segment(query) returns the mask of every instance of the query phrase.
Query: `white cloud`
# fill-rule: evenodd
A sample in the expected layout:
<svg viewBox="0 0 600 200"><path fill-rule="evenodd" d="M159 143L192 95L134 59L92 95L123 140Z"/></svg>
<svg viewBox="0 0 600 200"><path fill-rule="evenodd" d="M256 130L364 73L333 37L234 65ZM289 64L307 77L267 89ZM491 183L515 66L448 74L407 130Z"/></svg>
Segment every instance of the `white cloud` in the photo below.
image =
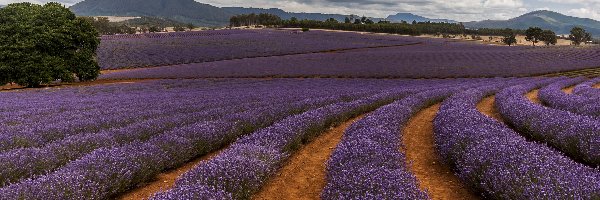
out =
<svg viewBox="0 0 600 200"><path fill-rule="evenodd" d="M586 8L581 8L577 9L572 9L566 12L568 13L568 14L573 16L580 17L589 18L600 19L600 13L594 9Z"/></svg>

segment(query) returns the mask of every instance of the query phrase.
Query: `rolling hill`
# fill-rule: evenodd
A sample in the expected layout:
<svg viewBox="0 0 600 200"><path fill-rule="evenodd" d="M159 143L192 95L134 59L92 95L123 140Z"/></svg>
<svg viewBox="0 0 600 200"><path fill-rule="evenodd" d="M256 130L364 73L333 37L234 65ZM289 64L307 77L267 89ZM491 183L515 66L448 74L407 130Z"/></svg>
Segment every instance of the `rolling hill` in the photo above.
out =
<svg viewBox="0 0 600 200"><path fill-rule="evenodd" d="M471 28L501 28L524 29L534 26L540 27L544 29L550 29L554 31L558 34L568 34L574 26L578 26L582 27L596 36L600 35L600 22L592 19L574 17L561 14L553 11L542 10L540 11L536 11L522 15L518 17L507 20L487 20L476 22L470 22L464 23L465 26Z"/></svg>
<svg viewBox="0 0 600 200"><path fill-rule="evenodd" d="M141 16L162 17L186 23L192 23L203 26L220 26L228 23L231 14L220 8L206 4L199 3L193 0L86 0L69 7L73 12L81 16Z"/></svg>
<svg viewBox="0 0 600 200"><path fill-rule="evenodd" d="M398 13L395 15L391 15L386 18L388 20L392 22L399 22L404 21L409 22L409 23L414 21L419 22L428 22L426 21L435 22L458 23L457 22L457 21L445 19L432 19L417 15L410 13Z"/></svg>
<svg viewBox="0 0 600 200"><path fill-rule="evenodd" d="M301 20L303 19L318 20L323 21L328 19L333 18L339 21L343 22L348 15L334 14L310 13L299 13L287 12L281 9L275 8L266 9L262 8L254 8L232 7L223 7L224 10L232 14L242 14L261 13L265 13L277 15L283 19L289 19L293 17Z"/></svg>

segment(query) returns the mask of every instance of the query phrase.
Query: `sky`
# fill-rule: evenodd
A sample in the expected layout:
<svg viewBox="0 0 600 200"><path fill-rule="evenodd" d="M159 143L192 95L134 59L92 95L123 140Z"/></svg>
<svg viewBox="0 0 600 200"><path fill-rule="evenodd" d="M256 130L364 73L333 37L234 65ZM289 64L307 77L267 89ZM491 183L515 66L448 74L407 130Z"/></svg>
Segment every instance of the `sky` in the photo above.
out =
<svg viewBox="0 0 600 200"><path fill-rule="evenodd" d="M279 8L291 12L316 12L338 14L352 14L363 15L373 17L383 17L400 12L408 12L431 18L440 18L451 19L459 21L476 21L488 19L507 19L519 16L525 13L537 10L550 10L559 12L567 15L579 17L590 18L600 20L600 0L451 0L364 0L360 1L352 0L195 0L201 3L205 3L220 7L229 6L244 7L267 8ZM74 4L82 0L0 0L0 5L24 1L36 3L44 3L50 1L57 1L69 6Z"/></svg>

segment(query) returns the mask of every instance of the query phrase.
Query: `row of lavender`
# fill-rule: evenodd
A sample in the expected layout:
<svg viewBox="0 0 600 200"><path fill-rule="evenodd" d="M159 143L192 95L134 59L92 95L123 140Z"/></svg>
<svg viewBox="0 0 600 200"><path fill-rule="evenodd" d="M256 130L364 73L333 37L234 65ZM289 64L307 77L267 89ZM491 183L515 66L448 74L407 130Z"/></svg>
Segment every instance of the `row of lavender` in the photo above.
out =
<svg viewBox="0 0 600 200"><path fill-rule="evenodd" d="M546 143L555 148L560 150L572 158L583 163L593 166L600 166L600 125L600 121L593 112L588 116L533 103L523 95L532 89L532 86L524 85L509 88L502 91L496 96L496 107L507 123L523 134L534 140ZM565 94L559 88L583 81L582 79L565 79L554 83L545 88L540 91L540 97L552 106L556 106L561 101L568 101L578 97L571 95L566 95L561 99L553 102L547 101L553 98L548 93L553 90ZM600 105L598 101L580 101L580 103L588 103L588 108L596 107Z"/></svg>
<svg viewBox="0 0 600 200"><path fill-rule="evenodd" d="M98 51L99 64L104 69L114 69L147 67L206 62L257 57L286 55L293 54L319 52L344 49L410 44L416 42L408 38L403 38L384 36L367 36L359 34L323 32L317 31L299 34L292 34L288 31L266 30L221 30L223 31L191 32L160 34L143 34L136 37L110 36L104 36Z"/></svg>
<svg viewBox="0 0 600 200"><path fill-rule="evenodd" d="M486 96L510 85L502 84L476 88L455 94L444 102L434 122L436 144L438 151L445 162L451 165L461 179L486 197L492 199L600 199L600 172L596 169L580 164L565 156L560 152L543 144L528 141L518 133L502 123L488 117L484 115L476 109L476 103ZM556 80L542 80L506 89L501 93L511 93L515 90L529 90L550 83ZM517 108L513 111L525 113Z"/></svg>
<svg viewBox="0 0 600 200"><path fill-rule="evenodd" d="M590 80L578 85L574 88L573 93L578 95L596 99L600 99L600 77Z"/></svg>
<svg viewBox="0 0 600 200"><path fill-rule="evenodd" d="M600 119L600 99L592 97L588 95L583 95L579 94L584 86L589 84L583 82L583 86L578 86L578 92L574 92L573 94L568 94L562 91L562 89L585 81L587 80L583 78L575 78L573 79L568 79L555 83L543 88L539 92L539 99L545 104L552 108L564 110L579 114L588 116Z"/></svg>
<svg viewBox="0 0 600 200"><path fill-rule="evenodd" d="M119 101L143 110L149 108L146 104L161 103L161 97L182 105L168 112L159 112L146 119L141 119L119 127L102 129L96 132L77 132L59 135L47 142L36 142L36 145L16 148L1 153L0 177L4 186L0 189L1 199L73 199L77 198L94 199L106 199L125 191L139 183L146 181L162 171L179 165L195 157L214 151L241 136L270 125L280 119L309 110L306 126L295 125L315 131L316 125L323 127L375 105L391 96L382 95L363 99L383 91L390 91L426 85L444 84L450 81L370 80L287 80L253 81L235 80L217 81L159 81L129 85L58 89L49 91L10 93L3 93L2 98L9 102L16 96L37 101L54 99L58 97L71 99L82 98L82 104L73 104L74 109L81 108L89 109L82 96L103 97L102 102ZM126 95L134 95L138 100L151 98L154 102L140 102L130 105ZM290 116L288 124L298 119ZM10 108L11 104L3 104L1 108ZM55 135L39 132L45 137ZM91 117L91 121L101 116ZM59 106L56 111L65 109Z"/></svg>

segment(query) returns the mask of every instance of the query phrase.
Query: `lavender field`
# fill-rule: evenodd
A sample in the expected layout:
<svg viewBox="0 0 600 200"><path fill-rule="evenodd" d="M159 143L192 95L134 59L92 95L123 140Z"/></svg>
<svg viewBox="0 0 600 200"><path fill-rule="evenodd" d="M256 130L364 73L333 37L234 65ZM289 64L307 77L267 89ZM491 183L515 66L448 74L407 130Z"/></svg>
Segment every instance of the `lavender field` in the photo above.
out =
<svg viewBox="0 0 600 200"><path fill-rule="evenodd" d="M571 199L600 200L600 78L541 77L535 75L600 67L600 48L495 46L450 40L402 36L317 31L297 32L286 30L262 29L103 36L98 54L101 67L107 69L96 83L18 90L0 91L0 200L31 199L151 199L155 200L236 199Z"/></svg>
<svg viewBox="0 0 600 200"><path fill-rule="evenodd" d="M160 34L131 37L107 36L103 37L99 53L100 65L105 69L124 69L150 67L142 69L119 71L101 76L102 79L187 78L308 77L381 78L449 78L504 77L527 76L591 68L600 66L600 47L583 48L567 47L495 46L444 39L422 38L403 36L315 31L300 33L287 30L221 30L207 32L203 34L183 33Z"/></svg>

